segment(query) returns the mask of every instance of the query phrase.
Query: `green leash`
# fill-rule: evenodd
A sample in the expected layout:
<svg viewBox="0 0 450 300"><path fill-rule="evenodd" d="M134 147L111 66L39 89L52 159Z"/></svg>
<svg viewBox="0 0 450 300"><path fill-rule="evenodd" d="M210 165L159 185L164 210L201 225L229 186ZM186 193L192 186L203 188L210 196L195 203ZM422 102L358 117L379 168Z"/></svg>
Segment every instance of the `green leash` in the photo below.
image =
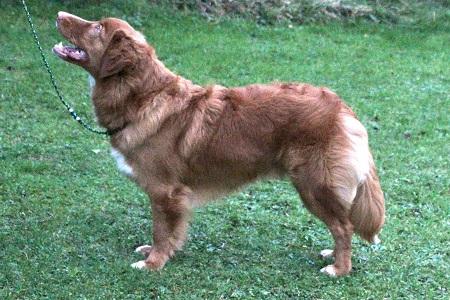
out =
<svg viewBox="0 0 450 300"><path fill-rule="evenodd" d="M66 108L74 120L80 124L86 129L94 133L104 135L111 135L116 132L106 131L102 131L94 128L81 119L71 106L64 100L58 87L56 83L55 78L51 70L39 41L38 37L29 12L25 0L22 0L23 7L26 13L27 17L34 39L39 51L45 68L49 74L51 82L57 95L61 102Z"/></svg>

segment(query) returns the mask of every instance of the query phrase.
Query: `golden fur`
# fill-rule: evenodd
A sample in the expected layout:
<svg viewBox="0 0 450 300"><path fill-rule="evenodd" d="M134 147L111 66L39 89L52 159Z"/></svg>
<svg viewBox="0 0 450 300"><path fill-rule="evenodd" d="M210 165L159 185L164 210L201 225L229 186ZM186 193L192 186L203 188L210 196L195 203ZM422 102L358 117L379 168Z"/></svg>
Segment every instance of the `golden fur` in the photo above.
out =
<svg viewBox="0 0 450 300"><path fill-rule="evenodd" d="M96 80L92 95L96 114L101 125L115 133L111 137L111 146L122 154L132 170L131 178L150 196L153 219L153 246L140 248L146 259L135 266L159 270L175 252L181 248L185 239L190 212L194 206L226 194L258 178L287 176L293 183L306 207L327 225L335 241L335 263L321 270L331 276L347 274L351 269L351 239L354 231L369 241L374 241L384 222L384 199L368 144L366 131L350 108L334 93L326 89L298 83L255 84L244 87L228 88L217 85L202 87L171 72L158 59L153 48L144 41L143 36L123 21L110 18L93 23L66 13L58 13L58 30L63 36L84 51L81 59L61 57L86 69Z"/></svg>

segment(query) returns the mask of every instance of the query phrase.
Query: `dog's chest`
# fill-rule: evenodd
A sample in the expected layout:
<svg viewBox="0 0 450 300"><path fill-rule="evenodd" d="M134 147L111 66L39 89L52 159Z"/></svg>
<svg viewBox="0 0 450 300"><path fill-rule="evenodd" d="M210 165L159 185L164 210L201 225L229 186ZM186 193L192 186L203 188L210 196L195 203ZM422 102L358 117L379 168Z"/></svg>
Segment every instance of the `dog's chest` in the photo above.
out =
<svg viewBox="0 0 450 300"><path fill-rule="evenodd" d="M95 86L96 82L94 78L90 75L88 75L88 79L90 91L90 95L92 96L93 90Z"/></svg>
<svg viewBox="0 0 450 300"><path fill-rule="evenodd" d="M132 167L128 164L124 156L121 152L114 148L111 148L111 153L112 157L116 160L117 168L118 166L119 171L128 176L133 176L133 171ZM96 83L94 78L90 75L89 75L88 79L89 83L91 96Z"/></svg>
<svg viewBox="0 0 450 300"><path fill-rule="evenodd" d="M133 177L133 171L132 167L128 164L124 156L121 152L114 148L111 148L111 153L112 157L116 160L117 166L119 170L120 171L124 174L131 177L132 175Z"/></svg>

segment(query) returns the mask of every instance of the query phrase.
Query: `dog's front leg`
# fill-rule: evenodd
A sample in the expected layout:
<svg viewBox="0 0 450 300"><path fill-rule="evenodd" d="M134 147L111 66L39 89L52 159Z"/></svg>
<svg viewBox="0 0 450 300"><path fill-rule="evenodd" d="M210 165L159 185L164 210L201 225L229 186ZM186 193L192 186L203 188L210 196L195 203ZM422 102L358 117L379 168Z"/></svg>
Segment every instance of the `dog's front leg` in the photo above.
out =
<svg viewBox="0 0 450 300"><path fill-rule="evenodd" d="M153 246L142 246L137 248L136 251L146 255L145 261L139 261L132 266L140 269L147 268L153 270L158 270L162 268L170 257L174 255L175 251L181 249L186 238L186 234L188 226L188 222L191 211L191 193L189 189L185 187L170 187L161 191L160 187L158 192L150 190L149 194L151 201L153 224Z"/></svg>

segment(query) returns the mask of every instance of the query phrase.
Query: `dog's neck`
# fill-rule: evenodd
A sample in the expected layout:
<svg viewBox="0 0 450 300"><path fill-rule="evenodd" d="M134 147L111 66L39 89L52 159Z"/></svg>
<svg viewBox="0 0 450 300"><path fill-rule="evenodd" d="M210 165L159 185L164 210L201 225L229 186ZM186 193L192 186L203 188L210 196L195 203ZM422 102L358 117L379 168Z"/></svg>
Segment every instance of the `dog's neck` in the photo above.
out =
<svg viewBox="0 0 450 300"><path fill-rule="evenodd" d="M122 128L127 124L136 121L137 112L145 105L148 105L160 93L174 82L178 81L182 79L166 68L162 62L157 59L154 55L149 53L148 58L144 60L131 71L126 73L119 74L106 78L96 80L92 93L92 98L98 122L102 126L109 130L113 130L117 128Z"/></svg>

